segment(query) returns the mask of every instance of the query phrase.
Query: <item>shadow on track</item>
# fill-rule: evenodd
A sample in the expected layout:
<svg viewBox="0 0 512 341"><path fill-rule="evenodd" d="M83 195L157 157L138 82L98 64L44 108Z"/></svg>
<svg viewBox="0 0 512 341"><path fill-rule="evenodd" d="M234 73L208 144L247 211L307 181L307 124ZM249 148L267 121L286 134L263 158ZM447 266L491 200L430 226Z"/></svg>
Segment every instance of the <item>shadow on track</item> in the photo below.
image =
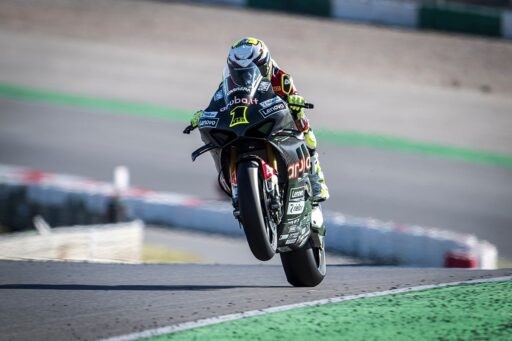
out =
<svg viewBox="0 0 512 341"><path fill-rule="evenodd" d="M19 290L86 290L109 291L200 291L225 289L246 288L284 288L289 286L255 286L233 285L154 285L93 285L71 284L5 284L0 286L0 290L12 289Z"/></svg>

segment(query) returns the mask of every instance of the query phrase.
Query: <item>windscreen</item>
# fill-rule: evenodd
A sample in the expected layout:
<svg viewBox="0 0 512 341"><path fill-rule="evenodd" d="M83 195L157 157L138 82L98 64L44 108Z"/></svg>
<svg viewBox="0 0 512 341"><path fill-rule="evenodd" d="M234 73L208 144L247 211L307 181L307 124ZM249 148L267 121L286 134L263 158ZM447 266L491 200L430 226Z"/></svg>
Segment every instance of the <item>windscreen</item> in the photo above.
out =
<svg viewBox="0 0 512 341"><path fill-rule="evenodd" d="M251 97L254 95L255 91L258 86L260 81L262 78L261 73L259 69L254 63L250 63L247 67L238 67L228 66L224 71L224 82L223 80L224 93L228 96L236 92L245 92Z"/></svg>

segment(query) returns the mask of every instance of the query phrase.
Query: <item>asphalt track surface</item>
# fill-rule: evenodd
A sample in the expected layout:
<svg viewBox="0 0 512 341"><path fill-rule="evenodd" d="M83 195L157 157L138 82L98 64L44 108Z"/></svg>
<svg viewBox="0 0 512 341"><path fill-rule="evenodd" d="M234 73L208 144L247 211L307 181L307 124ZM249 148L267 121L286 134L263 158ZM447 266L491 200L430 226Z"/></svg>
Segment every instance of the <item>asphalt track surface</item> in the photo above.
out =
<svg viewBox="0 0 512 341"><path fill-rule="evenodd" d="M52 172L75 174L109 181L114 167L120 164L127 165L131 171L131 184L152 189L191 194L204 198L218 198L213 163L208 155L200 157L195 163L191 162L190 153L202 144L197 133L188 136L181 134L183 123L160 119L122 115L65 106L0 99L0 163L26 166ZM501 256L512 259L512 171L504 168L413 154L364 148L334 146L320 141L321 159L332 197L323 207L354 216L371 216L379 219L418 225L436 227L474 234L497 245Z"/></svg>
<svg viewBox="0 0 512 341"><path fill-rule="evenodd" d="M196 265L192 264L172 265L145 265L0 261L0 339L5 340L64 340L75 339L88 340L108 337L226 314L339 296L389 290L388 289L512 275L512 270L478 271L444 269L424 269L354 266L328 266L328 275L322 284L314 288L294 288L289 286L280 266Z"/></svg>
<svg viewBox="0 0 512 341"><path fill-rule="evenodd" d="M144 233L144 243L151 248L163 249L173 253L175 255L173 260L169 260L165 258L144 258L144 261L164 263L181 262L185 262L199 264L221 264L244 265L281 265L280 257L275 257L268 261L259 261L251 252L245 237L225 236L216 234L197 232L184 229L169 228L152 226L145 226ZM338 265L361 264L363 261L359 259L342 256L338 254L326 252L327 265Z"/></svg>

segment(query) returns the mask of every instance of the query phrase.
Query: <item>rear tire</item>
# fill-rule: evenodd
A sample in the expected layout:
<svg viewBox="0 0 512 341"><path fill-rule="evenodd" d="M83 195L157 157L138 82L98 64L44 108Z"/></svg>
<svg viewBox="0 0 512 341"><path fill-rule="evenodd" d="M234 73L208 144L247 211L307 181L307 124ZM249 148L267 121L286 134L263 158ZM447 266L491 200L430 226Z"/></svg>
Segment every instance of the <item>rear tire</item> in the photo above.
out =
<svg viewBox="0 0 512 341"><path fill-rule="evenodd" d="M274 255L276 251L277 241L276 231L272 231L263 214L264 211L261 193L263 187L259 174L259 170L260 166L258 162L250 160L239 163L237 172L238 192L238 198L240 217L250 249L255 257L262 261L270 260Z"/></svg>
<svg viewBox="0 0 512 341"><path fill-rule="evenodd" d="M311 240L308 240L304 246L300 249L284 253L280 253L281 260L288 282L295 287L313 287L321 283L326 274L325 254L325 250L311 246Z"/></svg>

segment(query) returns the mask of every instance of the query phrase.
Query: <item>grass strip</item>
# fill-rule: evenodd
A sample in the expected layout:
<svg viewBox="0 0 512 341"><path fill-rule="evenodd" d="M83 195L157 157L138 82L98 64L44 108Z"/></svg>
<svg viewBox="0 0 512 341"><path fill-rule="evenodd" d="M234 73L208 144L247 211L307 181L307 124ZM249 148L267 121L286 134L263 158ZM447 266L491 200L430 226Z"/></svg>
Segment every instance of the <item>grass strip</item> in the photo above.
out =
<svg viewBox="0 0 512 341"><path fill-rule="evenodd" d="M192 111L186 110L174 109L164 106L102 98L90 97L78 95L61 93L52 91L33 89L0 83L0 96L7 98L19 100L41 102L62 105L72 106L90 109L103 110L115 113L154 117L174 120L184 122L188 121Z"/></svg>
<svg viewBox="0 0 512 341"><path fill-rule="evenodd" d="M315 133L321 142L328 142L343 146L356 146L398 151L420 154L424 154L451 159L498 166L512 169L512 155L493 153L456 147L442 145L415 141L396 137L374 134L369 134L354 132L342 132L323 129L315 129Z"/></svg>
<svg viewBox="0 0 512 341"><path fill-rule="evenodd" d="M512 281L480 284L469 284L415 292L355 300L264 315L150 338L150 340L273 340L277 339L302 340L320 339L325 340L461 340L489 339L496 340L510 340L512 336Z"/></svg>
<svg viewBox="0 0 512 341"><path fill-rule="evenodd" d="M422 142L390 136L346 131L339 131L317 128L315 132L320 141L342 146L350 146L365 147L419 154L423 154L455 160L459 160L512 169L512 155L488 152ZM62 105L66 105L98 110L103 110L120 114L128 114L168 119L181 122L188 122L193 110L177 109L159 105L83 96L30 88L0 83L0 97L28 101L34 101Z"/></svg>

